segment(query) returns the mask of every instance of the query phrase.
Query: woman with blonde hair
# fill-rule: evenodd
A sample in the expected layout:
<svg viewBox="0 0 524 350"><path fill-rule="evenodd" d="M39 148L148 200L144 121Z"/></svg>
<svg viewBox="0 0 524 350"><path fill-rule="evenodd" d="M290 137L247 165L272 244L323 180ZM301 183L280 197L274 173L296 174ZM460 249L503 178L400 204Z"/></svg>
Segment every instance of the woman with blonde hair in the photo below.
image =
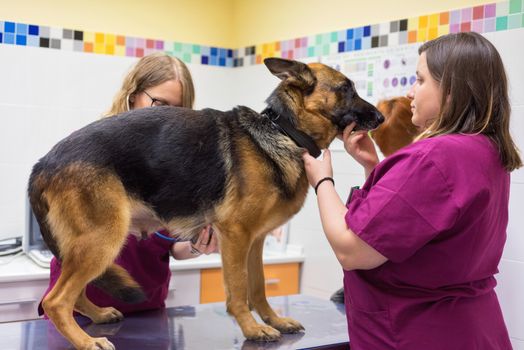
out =
<svg viewBox="0 0 524 350"><path fill-rule="evenodd" d="M123 318L122 313L126 314L137 311L160 308L165 306L171 274L169 267L169 258L171 254L177 260L197 257L201 254L209 254L218 251L217 239L209 227L204 227L195 244L188 241L180 242L170 236L167 231L144 232L139 240L135 234L129 234L125 245L115 263L126 269L135 280L139 283L147 297L146 301L136 304L128 304L112 297L96 287L91 285L86 286L86 294L89 300L94 304L89 307L99 308L99 312L89 314L106 315L100 320L92 320L96 323L113 322ZM121 89L116 94L111 107L104 117L117 117L120 113L135 109L169 105L176 107L192 108L194 101L194 87L190 72L184 63L178 59L161 52L157 52L141 58L132 68L124 79ZM51 290L60 275L60 262L54 258L51 262L50 277L50 284L46 294ZM74 310L82 314L84 310L79 306ZM40 305L39 314L44 313Z"/></svg>
<svg viewBox="0 0 524 350"><path fill-rule="evenodd" d="M156 106L169 105L188 108L193 108L194 100L195 96L194 87L191 75L187 67L180 59L168 55L162 52L156 52L140 59L137 63L126 76L120 89L116 94L110 109L104 116L112 116L129 110L152 106Z"/></svg>
<svg viewBox="0 0 524 350"><path fill-rule="evenodd" d="M353 130L354 125L347 126L342 137L346 151L364 167L367 179L362 189L353 189L344 205L332 184L332 168L329 150L318 160L306 154L304 160L309 182L316 188L319 209L324 232L344 271L345 303L352 350L405 350L476 349L507 350L512 348L495 289L495 278L506 238L510 185L510 172L523 166L519 152L509 132L510 108L506 75L502 61L495 47L483 36L474 32L445 35L420 46L416 81L408 95L411 100L412 122L423 131L416 140L379 163L375 149L367 134Z"/></svg>

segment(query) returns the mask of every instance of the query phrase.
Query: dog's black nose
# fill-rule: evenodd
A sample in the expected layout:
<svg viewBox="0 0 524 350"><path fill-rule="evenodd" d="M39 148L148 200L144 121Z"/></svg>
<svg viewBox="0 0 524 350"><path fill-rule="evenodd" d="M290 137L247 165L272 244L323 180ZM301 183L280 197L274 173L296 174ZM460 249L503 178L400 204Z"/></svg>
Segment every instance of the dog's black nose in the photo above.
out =
<svg viewBox="0 0 524 350"><path fill-rule="evenodd" d="M385 120L384 116L379 112L377 112L377 120L379 124L382 124Z"/></svg>

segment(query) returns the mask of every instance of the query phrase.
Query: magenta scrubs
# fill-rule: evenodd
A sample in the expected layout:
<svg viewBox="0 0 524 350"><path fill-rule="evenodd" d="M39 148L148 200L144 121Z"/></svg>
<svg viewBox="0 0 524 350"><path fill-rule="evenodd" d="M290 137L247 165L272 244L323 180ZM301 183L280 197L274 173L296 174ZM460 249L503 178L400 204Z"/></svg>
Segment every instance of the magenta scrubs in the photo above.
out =
<svg viewBox="0 0 524 350"><path fill-rule="evenodd" d="M344 281L348 324L351 350L374 350L391 349L414 350L439 350L512 349L494 288L496 284L495 277L506 237L510 176L502 166L495 145L484 135L447 135L419 141L399 151L382 161L370 175L362 189L354 191L347 204L348 210L345 218L349 228L368 244L387 258L387 262L375 269L345 271Z"/></svg>

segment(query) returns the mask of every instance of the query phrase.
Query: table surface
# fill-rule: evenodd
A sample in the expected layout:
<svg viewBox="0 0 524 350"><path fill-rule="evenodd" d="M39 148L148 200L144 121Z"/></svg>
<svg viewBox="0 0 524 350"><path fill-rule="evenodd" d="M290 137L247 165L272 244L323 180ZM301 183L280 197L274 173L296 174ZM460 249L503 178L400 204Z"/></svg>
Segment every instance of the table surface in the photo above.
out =
<svg viewBox="0 0 524 350"><path fill-rule="evenodd" d="M96 337L105 336L116 346L117 350L144 349L165 350L169 349L184 350L199 350L208 349L219 350L240 349L244 350L281 349L349 349L349 343L344 306L327 300L301 295L274 297L268 299L273 308L281 315L296 318L305 328L305 332L284 335L278 342L257 342L245 340L236 322L225 310L225 303L216 303L177 307L138 313L126 317L121 323L103 325L94 325L88 319L81 317L77 319L84 330L91 335ZM0 342L3 350L48 349L72 349L71 345L57 332L53 324L45 319L0 324Z"/></svg>

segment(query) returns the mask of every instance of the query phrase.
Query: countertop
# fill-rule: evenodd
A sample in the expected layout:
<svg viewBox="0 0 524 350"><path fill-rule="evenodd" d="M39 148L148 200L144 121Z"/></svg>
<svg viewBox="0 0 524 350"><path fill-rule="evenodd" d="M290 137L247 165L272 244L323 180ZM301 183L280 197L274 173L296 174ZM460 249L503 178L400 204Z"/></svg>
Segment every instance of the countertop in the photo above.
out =
<svg viewBox="0 0 524 350"><path fill-rule="evenodd" d="M218 350L240 349L244 350L281 349L349 349L349 343L344 306L330 301L302 295L285 296L268 298L269 302L280 315L295 318L305 327L305 332L283 335L278 342L257 342L245 340L233 317L227 314L224 302L177 307L138 313L126 317L122 322L105 325L93 325L87 318L79 317L78 321L84 330L93 336L106 336L120 350L146 349L151 350L201 350L205 349ZM57 332L53 324L46 320L35 320L0 324L0 336L3 350L27 350L72 349L71 345Z"/></svg>
<svg viewBox="0 0 524 350"><path fill-rule="evenodd" d="M14 257L6 256L0 257L0 282L13 282L37 280L44 280L49 278L49 269L41 267L35 263L28 257L24 254ZM208 255L203 255L193 259L181 260L170 259L170 267L172 271L211 268L217 268L221 267L221 259L219 254L212 254ZM263 258L264 264L278 264L304 261L304 255L301 246L288 245L286 251L265 251Z"/></svg>

